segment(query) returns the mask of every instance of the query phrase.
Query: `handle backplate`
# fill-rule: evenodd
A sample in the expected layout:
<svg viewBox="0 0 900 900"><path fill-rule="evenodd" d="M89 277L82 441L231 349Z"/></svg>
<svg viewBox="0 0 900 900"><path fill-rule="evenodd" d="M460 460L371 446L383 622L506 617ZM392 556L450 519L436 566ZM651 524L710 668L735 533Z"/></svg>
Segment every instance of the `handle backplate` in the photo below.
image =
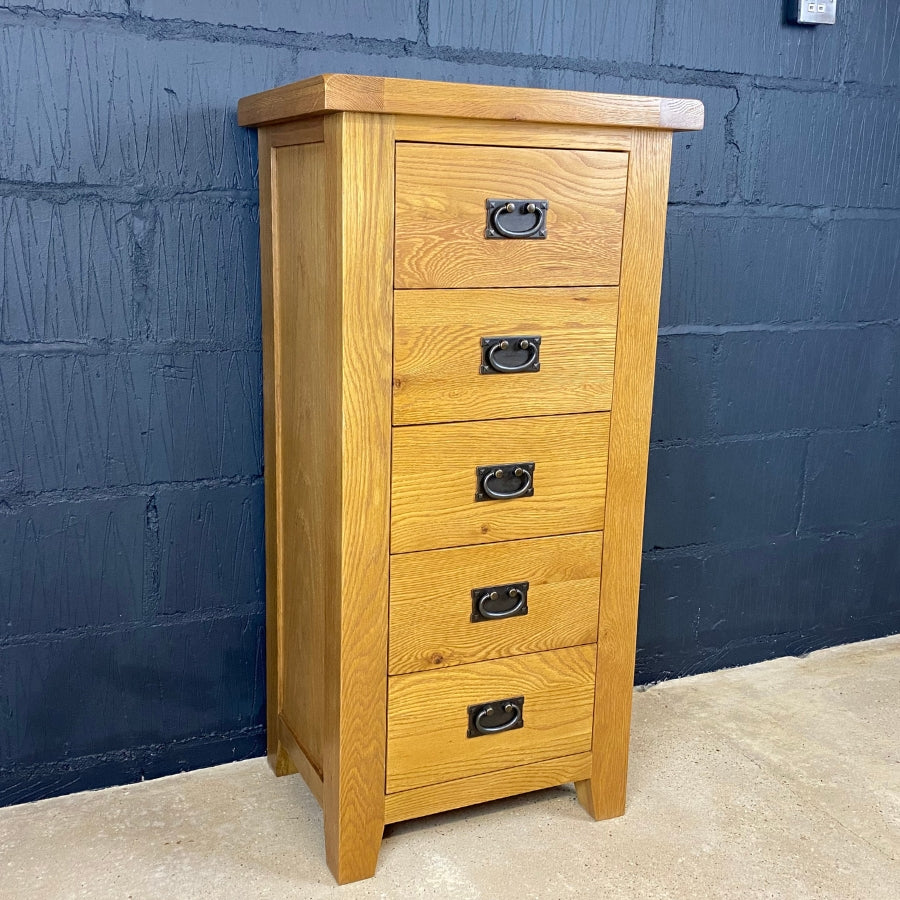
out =
<svg viewBox="0 0 900 900"><path fill-rule="evenodd" d="M540 358L541 336L511 335L509 336L481 337L481 358L480 375L528 373L540 371Z"/></svg>
<svg viewBox="0 0 900 900"><path fill-rule="evenodd" d="M486 199L486 215L485 238L492 240L496 239L505 240L511 239L542 240L547 238L547 226L546 219L549 201L539 199L506 199Z"/></svg>
<svg viewBox="0 0 900 900"><path fill-rule="evenodd" d="M524 724L524 696L521 696L472 705L468 706L468 724L467 737L472 738L497 734L522 728Z"/></svg>
<svg viewBox="0 0 900 900"><path fill-rule="evenodd" d="M533 483L535 462L512 462L476 467L476 486L475 501L510 500L534 495Z"/></svg>
<svg viewBox="0 0 900 900"><path fill-rule="evenodd" d="M471 592L472 602L471 623L506 619L528 615L527 596L530 582L524 581L474 589Z"/></svg>

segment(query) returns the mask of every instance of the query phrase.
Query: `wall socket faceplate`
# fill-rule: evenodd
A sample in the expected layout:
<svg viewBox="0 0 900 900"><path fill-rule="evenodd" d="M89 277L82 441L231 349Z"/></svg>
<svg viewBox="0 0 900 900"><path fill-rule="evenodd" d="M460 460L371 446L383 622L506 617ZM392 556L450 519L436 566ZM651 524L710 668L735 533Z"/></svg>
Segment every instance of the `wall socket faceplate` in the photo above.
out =
<svg viewBox="0 0 900 900"><path fill-rule="evenodd" d="M836 24L836 10L837 0L796 0L797 6L797 22L801 24Z"/></svg>

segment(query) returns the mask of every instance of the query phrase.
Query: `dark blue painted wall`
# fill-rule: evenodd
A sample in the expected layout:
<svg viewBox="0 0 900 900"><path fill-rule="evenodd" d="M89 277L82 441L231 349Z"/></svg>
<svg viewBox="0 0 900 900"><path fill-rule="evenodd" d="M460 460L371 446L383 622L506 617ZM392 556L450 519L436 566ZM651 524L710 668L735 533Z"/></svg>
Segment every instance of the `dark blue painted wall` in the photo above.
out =
<svg viewBox="0 0 900 900"><path fill-rule="evenodd" d="M782 0L726 4L718 0L250 0L25 0L0 4L0 798L9 803L263 753L263 528L256 136L235 126L234 106L240 96L324 71L697 97L707 103L707 129L676 137L645 546L638 681L670 677L900 630L900 34L893 4L842 0L838 27L807 29L782 25Z"/></svg>

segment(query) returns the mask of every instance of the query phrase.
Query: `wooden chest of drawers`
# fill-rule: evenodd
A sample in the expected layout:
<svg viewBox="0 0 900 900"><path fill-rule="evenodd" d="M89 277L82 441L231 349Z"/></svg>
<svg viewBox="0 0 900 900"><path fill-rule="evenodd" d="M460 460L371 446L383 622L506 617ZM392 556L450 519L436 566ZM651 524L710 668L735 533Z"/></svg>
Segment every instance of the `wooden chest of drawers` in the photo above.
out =
<svg viewBox="0 0 900 900"><path fill-rule="evenodd" d="M327 860L339 883L373 875L385 823L573 781L580 803L597 819L624 811L643 514L671 131L702 128L703 105L689 101L327 75L246 98L239 105L239 122L259 128L264 343L269 759L278 775L299 771L324 809Z"/></svg>

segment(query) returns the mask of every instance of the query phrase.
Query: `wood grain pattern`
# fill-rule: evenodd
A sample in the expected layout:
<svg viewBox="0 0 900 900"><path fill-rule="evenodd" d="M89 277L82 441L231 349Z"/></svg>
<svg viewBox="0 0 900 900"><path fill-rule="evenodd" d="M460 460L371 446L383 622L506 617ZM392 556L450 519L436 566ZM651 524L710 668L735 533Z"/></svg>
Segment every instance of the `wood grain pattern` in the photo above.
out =
<svg viewBox="0 0 900 900"><path fill-rule="evenodd" d="M283 718L279 716L278 723L278 735L279 745L290 759L291 767L294 771L299 773L321 807L323 806L324 788L322 774L309 757Z"/></svg>
<svg viewBox="0 0 900 900"><path fill-rule="evenodd" d="M513 121L494 121L452 118L437 115L395 116L396 141L408 142L557 148L619 151L629 151L631 146L632 129L583 125L566 125Z"/></svg>
<svg viewBox="0 0 900 900"><path fill-rule="evenodd" d="M393 455L391 521L391 549L397 553L542 536L603 530L609 414L591 414L393 428ZM475 502L477 467L515 462L535 462L534 495L506 501Z"/></svg>
<svg viewBox="0 0 900 900"><path fill-rule="evenodd" d="M580 752L590 749L596 651L595 644L499 660L476 663L451 669L390 677L388 685L388 737L387 794ZM467 739L467 706L513 696L524 696L524 727L509 732Z"/></svg>
<svg viewBox="0 0 900 900"><path fill-rule="evenodd" d="M608 410L611 404L618 296L617 288L412 291L395 291L393 423L397 424L429 423ZM482 336L541 335L539 372L497 376L480 374Z"/></svg>
<svg viewBox="0 0 900 900"><path fill-rule="evenodd" d="M325 74L242 98L238 105L238 123L245 126L259 126L336 110L384 113L433 115L437 109L446 116L480 119L505 119L535 122L576 123L681 130L697 130L703 127L703 105L700 101L514 87L505 87L341 74Z"/></svg>
<svg viewBox="0 0 900 900"><path fill-rule="evenodd" d="M340 323L335 315L322 315L320 309L327 282L324 233L319 224L326 214L324 188L326 146L315 143L274 149L274 235L278 325L276 403L266 410L279 409L276 433L278 460L266 482L275 482L279 527L279 576L275 582L279 599L277 656L280 668L279 713L319 770L323 766L324 710L325 599L340 581L340 471L332 449L340 439ZM308 341L310 368L296 366L289 348Z"/></svg>
<svg viewBox="0 0 900 900"><path fill-rule="evenodd" d="M259 167L261 294L263 367L264 429L264 464L269 477L265 479L266 593L266 620L267 760L276 775L292 774L293 767L278 740L278 719L282 704L280 673L281 600L280 595L282 543L279 417L277 413L277 374L279 367L280 326L276 296L274 253L273 205L274 201L272 151L264 129L258 139Z"/></svg>
<svg viewBox="0 0 900 900"><path fill-rule="evenodd" d="M580 802L598 819L624 811L647 458L671 134L654 128L702 127L702 103L682 101L326 75L241 101L241 122L272 123L259 134L266 472L268 757L277 774L300 772L324 809L327 860L339 884L374 874L384 823L574 780ZM490 196L548 198L550 240L533 242L484 240L484 200ZM543 338L540 374L479 376L481 336L538 333ZM529 616L498 622L470 623L472 587L529 580ZM475 467L535 461L535 496L477 504ZM468 740L466 706L522 694L526 696L524 729Z"/></svg>
<svg viewBox="0 0 900 900"><path fill-rule="evenodd" d="M382 836L384 805L391 419L393 127L390 117L348 113L325 120L326 170L325 254L329 287L318 312L324 319L340 317L340 347L333 348L340 363L340 379L331 387L338 392L341 417L337 430L321 452L332 456L339 473L339 502L324 506L325 516L339 514L339 581L329 584L325 596L325 706L326 736L323 765L326 857L339 884L373 875Z"/></svg>
<svg viewBox="0 0 900 900"><path fill-rule="evenodd" d="M278 125L269 126L264 132L270 147L277 147L324 142L324 126L322 118L315 118L282 123Z"/></svg>
<svg viewBox="0 0 900 900"><path fill-rule="evenodd" d="M439 550L391 557L389 672L395 674L452 666L478 661L596 642L602 546L602 532ZM528 615L502 620L471 622L472 589L528 580Z"/></svg>
<svg viewBox="0 0 900 900"><path fill-rule="evenodd" d="M628 155L615 152L398 143L396 153L395 285L399 288L556 286L569 285L609 285L618 284ZM486 240L484 235L486 220L485 200L489 198L548 199L546 240Z"/></svg>
<svg viewBox="0 0 900 900"><path fill-rule="evenodd" d="M585 778L589 775L591 766L591 753L586 752L556 759L552 759L438 784L386 795L386 823L392 823L537 790L541 790Z"/></svg>
<svg viewBox="0 0 900 900"><path fill-rule="evenodd" d="M623 814L625 806L628 756L648 453L671 146L671 134L637 131L630 164L620 301L619 324L609 458L608 504L601 594L592 776L576 785L580 801L594 818L607 818Z"/></svg>

